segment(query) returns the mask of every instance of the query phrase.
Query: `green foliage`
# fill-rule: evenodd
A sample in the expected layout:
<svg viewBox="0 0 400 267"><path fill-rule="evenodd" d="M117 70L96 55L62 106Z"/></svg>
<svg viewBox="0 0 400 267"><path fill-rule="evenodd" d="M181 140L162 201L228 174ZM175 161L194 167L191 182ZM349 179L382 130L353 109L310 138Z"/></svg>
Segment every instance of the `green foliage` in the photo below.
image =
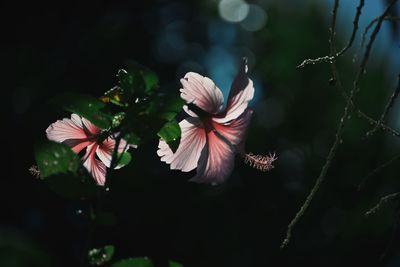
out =
<svg viewBox="0 0 400 267"><path fill-rule="evenodd" d="M164 108L160 114L160 118L164 119L169 121L170 120L174 119L177 114L182 110L182 106L184 105L184 101L180 98L174 97L175 98L166 99L165 101Z"/></svg>
<svg viewBox="0 0 400 267"><path fill-rule="evenodd" d="M110 245L108 245L102 248L96 248L92 249L88 252L88 256L90 265L95 266L101 266L105 264L106 262L110 261L114 253L114 246Z"/></svg>
<svg viewBox="0 0 400 267"><path fill-rule="evenodd" d="M183 267L183 265L177 262L173 261L169 261L169 267Z"/></svg>
<svg viewBox="0 0 400 267"><path fill-rule="evenodd" d="M51 190L56 193L64 197L72 199L85 199L89 197L95 196L95 195L99 188L91 177L89 177L82 175L77 175L70 173L72 174L65 174L55 175L48 178L46 182Z"/></svg>
<svg viewBox="0 0 400 267"><path fill-rule="evenodd" d="M119 79L119 85L123 91L123 96L131 102L144 97L148 96L152 94L154 89L158 87L158 78L155 73L151 71L147 68L133 61L129 61L126 65L126 69L119 69L117 76Z"/></svg>
<svg viewBox="0 0 400 267"><path fill-rule="evenodd" d="M163 140L170 146L173 151L175 151L179 145L179 142L181 134L181 130L179 124L174 120L168 122L162 127L158 133L158 136Z"/></svg>
<svg viewBox="0 0 400 267"><path fill-rule="evenodd" d="M56 105L61 106L65 110L70 112L75 113L87 119L95 125L102 129L106 129L111 126L112 118L110 115L104 112L105 104L96 98L87 95L71 93L65 93L53 99L51 102Z"/></svg>
<svg viewBox="0 0 400 267"><path fill-rule="evenodd" d="M144 88L143 92L138 91L140 92L138 93L143 93L147 95L151 94L153 90L157 88L158 87L158 83L159 81L157 75L152 71L146 67L134 61L128 61L126 65L127 65L127 72L133 75L137 74L141 77L143 82L144 82Z"/></svg>
<svg viewBox="0 0 400 267"><path fill-rule="evenodd" d="M132 133L125 134L123 138L124 138L125 142L126 140L128 144L133 145L139 145L141 141L141 138L137 135L136 134L131 132Z"/></svg>
<svg viewBox="0 0 400 267"><path fill-rule="evenodd" d="M151 260L145 257L143 258L137 258L125 259L117 262L111 265L111 267L152 267L154 266Z"/></svg>
<svg viewBox="0 0 400 267"><path fill-rule="evenodd" d="M47 142L37 146L35 150L35 158L42 178L46 178L52 175L59 174L64 174L68 172L76 173L78 169L80 162L76 154L66 145L54 142Z"/></svg>
<svg viewBox="0 0 400 267"><path fill-rule="evenodd" d="M120 168L123 167L129 164L132 158L131 154L129 152L125 152L121 154L118 157L117 165L119 169Z"/></svg>

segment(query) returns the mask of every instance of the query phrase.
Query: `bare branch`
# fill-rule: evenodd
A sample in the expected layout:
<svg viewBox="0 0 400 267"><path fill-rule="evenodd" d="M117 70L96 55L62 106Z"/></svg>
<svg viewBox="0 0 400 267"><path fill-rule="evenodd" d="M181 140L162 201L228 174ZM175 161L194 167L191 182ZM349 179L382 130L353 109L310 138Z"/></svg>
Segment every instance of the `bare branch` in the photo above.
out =
<svg viewBox="0 0 400 267"><path fill-rule="evenodd" d="M331 49L331 52L329 56L320 57L315 59L307 59L305 60L299 65L295 68L302 68L307 65L311 64L326 63L328 62L331 63L337 58L344 54L353 44L358 29L359 17L360 19L362 9L364 5L365 0L360 0L359 4L356 10L356 12L353 23L353 30L350 38L346 46L341 50L337 53ZM330 40L331 47L334 46L335 29L336 25L336 17L335 17L331 24L331 30L330 28L331 33Z"/></svg>
<svg viewBox="0 0 400 267"><path fill-rule="evenodd" d="M380 125L385 121L388 114L400 92L400 75L399 73L398 79L398 83L396 88L392 94L387 104L386 105L384 110L380 118L374 128L368 132L367 133L366 135L369 136L376 132Z"/></svg>
<svg viewBox="0 0 400 267"><path fill-rule="evenodd" d="M396 155L380 165L373 170L364 177L363 181L359 184L358 188L359 192L364 187L366 183L369 179L377 174L390 165L400 159L400 154L398 154Z"/></svg>
<svg viewBox="0 0 400 267"><path fill-rule="evenodd" d="M390 201L400 197L400 192L396 192L385 196L380 199L378 203L364 214L365 216L369 216L375 213L380 209L383 204L385 204Z"/></svg>
<svg viewBox="0 0 400 267"><path fill-rule="evenodd" d="M304 203L289 224L287 229L286 236L281 245L281 249L286 247L289 244L293 229L296 224L304 214L311 202L314 196L315 195L324 179L326 173L331 163L331 161L336 151L336 149L339 143L338 136L338 132L337 132L334 144L331 148L326 161L316 182L314 186L307 197ZM339 0L335 0L333 9L332 14L332 18L330 30L330 37L329 41L331 45L331 48L334 47L334 41L336 22L337 12L339 5ZM342 129L345 120L341 120L338 130ZM347 113L347 109L345 109L345 113Z"/></svg>
<svg viewBox="0 0 400 267"><path fill-rule="evenodd" d="M303 215L309 206L313 198L319 189L326 176L328 170L336 153L336 152L341 141L346 118L348 118L349 111L352 106L354 106L352 100L354 96L359 90L359 84L363 76L373 44L380 29L384 18L388 13L390 9L398 0L392 0L378 21L371 36L362 61L353 83L353 87L349 95L345 108L335 135L335 139L327 156L327 158L314 185L302 206L295 216L289 224L287 229L286 236L280 247L285 248L290 241L293 228ZM339 4L339 0L335 0L335 1L332 13L331 32L330 37L331 53L336 51L334 41L337 11ZM331 63L333 75L338 74L336 67L335 60Z"/></svg>
<svg viewBox="0 0 400 267"><path fill-rule="evenodd" d="M379 19L379 17L377 17L371 21L367 26L364 31L362 35L362 37L358 51L355 55L353 60L355 61L357 58L359 53L362 49L364 45L366 40L366 36L368 32L372 27ZM390 16L386 16L384 19L384 21L395 21L400 20L400 17Z"/></svg>

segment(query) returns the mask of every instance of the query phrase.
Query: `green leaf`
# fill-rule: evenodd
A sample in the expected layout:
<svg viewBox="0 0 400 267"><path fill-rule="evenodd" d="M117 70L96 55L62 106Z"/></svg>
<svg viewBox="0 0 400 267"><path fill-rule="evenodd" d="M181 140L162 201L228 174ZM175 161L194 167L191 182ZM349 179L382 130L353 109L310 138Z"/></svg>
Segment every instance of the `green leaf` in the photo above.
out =
<svg viewBox="0 0 400 267"><path fill-rule="evenodd" d="M114 87L104 93L104 95L100 97L100 100L104 103L111 103L118 106L123 107L127 107L128 105L126 100L124 97L123 89L118 86L114 86Z"/></svg>
<svg viewBox="0 0 400 267"><path fill-rule="evenodd" d="M177 262L171 261L169 261L169 267L183 267L183 265Z"/></svg>
<svg viewBox="0 0 400 267"><path fill-rule="evenodd" d="M95 196L99 188L92 177L78 176L71 173L69 174L63 174L52 176L45 180L46 183L52 191L64 197L72 199L82 199L90 197Z"/></svg>
<svg viewBox="0 0 400 267"><path fill-rule="evenodd" d="M131 100L136 96L137 98L137 93L139 92L143 92L145 89L145 82L143 78L139 72L135 71L128 71L124 69L120 69L118 72L117 76L119 79L120 86L123 90L123 94L126 99Z"/></svg>
<svg viewBox="0 0 400 267"><path fill-rule="evenodd" d="M182 106L186 103L180 98L175 97L173 98L167 99L164 107L162 112L160 112L160 117L168 121L174 119L177 114L178 113L182 110Z"/></svg>
<svg viewBox="0 0 400 267"><path fill-rule="evenodd" d="M118 162L117 164L118 168L120 168L125 166L129 164L132 158L131 154L129 152L125 152L121 154L120 154L118 158Z"/></svg>
<svg viewBox="0 0 400 267"><path fill-rule="evenodd" d="M159 80L158 79L157 75L152 71L146 67L134 61L128 61L126 65L127 65L127 71L130 73L137 73L141 76L143 81L144 81L144 92L147 96L148 95L156 88L157 88Z"/></svg>
<svg viewBox="0 0 400 267"><path fill-rule="evenodd" d="M141 141L141 138L134 133L127 133L129 134L125 134L123 138L125 139L123 140L126 140L128 144L135 145L139 145Z"/></svg>
<svg viewBox="0 0 400 267"><path fill-rule="evenodd" d="M153 267L153 264L150 259L149 259L145 257L143 258L134 258L122 260L115 263L110 266L112 267Z"/></svg>
<svg viewBox="0 0 400 267"><path fill-rule="evenodd" d="M181 130L179 124L174 120L168 122L162 127L158 133L158 136L168 144L173 151L174 151L178 148L181 134Z"/></svg>
<svg viewBox="0 0 400 267"><path fill-rule="evenodd" d="M87 95L71 93L66 93L55 98L51 101L52 103L61 106L65 110L70 112L75 113L87 119L94 124L100 128L105 129L111 127L112 117L103 111L105 104L96 98Z"/></svg>
<svg viewBox="0 0 400 267"><path fill-rule="evenodd" d="M60 143L50 142L43 143L37 146L35 150L35 158L40 172L40 176L43 178L56 174L64 174L68 172L76 173L80 164L78 156L66 145Z"/></svg>
<svg viewBox="0 0 400 267"><path fill-rule="evenodd" d="M177 139L179 139L181 134L181 130L179 124L175 121L174 120L166 123L164 125L160 130L158 133L158 136L163 140L167 142L174 141Z"/></svg>
<svg viewBox="0 0 400 267"><path fill-rule="evenodd" d="M92 249L88 252L88 256L90 265L95 266L101 266L105 264L107 262L111 260L114 253L115 248L111 245L108 245L102 248L96 248Z"/></svg>

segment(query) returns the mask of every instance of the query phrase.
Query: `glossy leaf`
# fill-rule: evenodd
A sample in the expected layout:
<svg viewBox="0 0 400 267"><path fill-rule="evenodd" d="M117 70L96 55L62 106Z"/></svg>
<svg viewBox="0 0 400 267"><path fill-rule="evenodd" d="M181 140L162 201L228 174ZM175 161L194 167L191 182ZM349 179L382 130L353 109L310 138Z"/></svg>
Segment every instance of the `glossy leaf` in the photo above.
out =
<svg viewBox="0 0 400 267"><path fill-rule="evenodd" d="M105 104L101 101L96 98L87 95L71 93L66 93L55 98L51 102L54 104L61 106L63 109L72 113L75 113L87 119L100 128L105 129L111 126L112 117L108 114L103 111Z"/></svg>
<svg viewBox="0 0 400 267"><path fill-rule="evenodd" d="M122 88L118 86L114 86L113 88L104 93L104 95L100 97L100 99L102 102L107 104L110 103L114 104L118 106L125 107L128 105L123 93L123 89Z"/></svg>
<svg viewBox="0 0 400 267"><path fill-rule="evenodd" d="M183 265L177 262L173 261L169 261L169 267L183 267Z"/></svg>
<svg viewBox="0 0 400 267"><path fill-rule="evenodd" d="M65 174L55 175L50 177L46 179L46 183L52 191L61 196L72 199L85 199L90 197L94 197L99 189L99 186L97 186L93 178L83 175L76 175L71 173L69 174Z"/></svg>
<svg viewBox="0 0 400 267"><path fill-rule="evenodd" d="M88 252L88 256L90 265L95 266L101 266L105 264L107 262L111 260L114 253L115 248L111 245L108 245L102 248L96 248L92 249Z"/></svg>
<svg viewBox="0 0 400 267"><path fill-rule="evenodd" d="M139 145L141 141L141 138L137 135L133 133L128 133L130 134L125 134L123 138L129 143L127 144L135 145Z"/></svg>
<svg viewBox="0 0 400 267"><path fill-rule="evenodd" d="M78 169L80 162L77 155L66 145L59 143L49 141L40 145L36 147L35 152L35 157L40 173L40 177L45 178L52 175L59 174L64 174L70 172L75 173Z"/></svg>
<svg viewBox="0 0 400 267"><path fill-rule="evenodd" d="M115 263L110 266L112 267L152 267L154 266L151 260L145 257L143 258L134 258L122 260Z"/></svg>
<svg viewBox="0 0 400 267"><path fill-rule="evenodd" d="M132 159L132 157L130 153L129 152L125 152L121 154L120 154L118 158L118 161L117 166L119 167L123 167L129 164Z"/></svg>
<svg viewBox="0 0 400 267"><path fill-rule="evenodd" d="M160 112L160 116L161 118L169 121L170 120L174 119L177 114L182 111L182 108L184 104L184 101L180 98L174 97L176 98L171 98L166 100L165 102L166 102L163 108L162 112Z"/></svg>
<svg viewBox="0 0 400 267"><path fill-rule="evenodd" d="M178 148L181 134L181 130L179 124L174 120L167 122L161 129L158 133L158 136L163 140L168 143L168 144L173 151L174 151Z"/></svg>
<svg viewBox="0 0 400 267"><path fill-rule="evenodd" d="M152 71L146 67L138 63L133 61L129 61L126 65L127 65L127 71L132 74L137 73L141 76L143 81L144 81L144 90L143 92L147 95L148 95L156 88L157 88L159 80L158 79L157 75Z"/></svg>
<svg viewBox="0 0 400 267"><path fill-rule="evenodd" d="M120 86L123 90L123 94L125 98L129 101L133 101L133 97L137 97L138 92L143 92L145 88L145 82L143 78L139 72L135 71L128 71L124 69L120 69L117 75L119 79L119 84Z"/></svg>

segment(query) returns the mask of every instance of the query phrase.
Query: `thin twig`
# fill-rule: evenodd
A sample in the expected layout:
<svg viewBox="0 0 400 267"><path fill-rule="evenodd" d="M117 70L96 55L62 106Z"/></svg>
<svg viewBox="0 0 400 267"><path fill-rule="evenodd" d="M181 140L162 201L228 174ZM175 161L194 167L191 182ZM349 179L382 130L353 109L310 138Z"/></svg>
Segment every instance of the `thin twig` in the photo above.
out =
<svg viewBox="0 0 400 267"><path fill-rule="evenodd" d="M383 130L387 132L396 137L400 137L400 132L399 132L388 126L382 123L378 123L378 122L361 111L360 110L356 110L357 115L362 118L363 118L369 122L371 124L376 125L382 129Z"/></svg>
<svg viewBox="0 0 400 267"><path fill-rule="evenodd" d="M376 17L367 25L362 35L362 37L359 48L357 52L354 56L353 61L356 61L357 58L359 53L362 49L364 45L366 40L366 36L368 32L372 27L379 19L379 17ZM400 17L392 16L386 16L384 19L384 21L395 21L400 20Z"/></svg>
<svg viewBox="0 0 400 267"><path fill-rule="evenodd" d="M370 178L374 176L393 163L400 159L400 154L398 154L396 155L380 165L374 169L365 176L362 181L358 186L358 190L360 191L364 187L366 183Z"/></svg>
<svg viewBox="0 0 400 267"><path fill-rule="evenodd" d="M336 52L332 53L328 56L321 57L314 59L307 59L305 60L299 65L295 68L302 68L307 65L312 64L324 63L328 62L331 63L337 58L341 56L352 46L355 39L356 34L358 30L359 18L360 18L362 9L364 5L365 0L360 0L359 4L357 7L355 16L353 22L353 28L351 36L346 46L337 53ZM333 20L334 25L332 24L333 29L330 30L333 32L333 36L331 33L330 43L334 42L335 30L334 28L336 24L336 17L334 22Z"/></svg>
<svg viewBox="0 0 400 267"><path fill-rule="evenodd" d="M281 249L286 247L290 241L291 236L293 228L306 211L311 202L311 201L318 190L320 185L323 181L326 173L331 163L331 161L336 151L337 147L340 142L339 140L339 136L345 120L341 120L338 130L336 134L334 145L331 148L326 161L316 182L314 186L309 194L306 199L304 203L289 224L287 228L286 236L281 245ZM337 11L339 6L339 0L335 0L333 9L332 14L332 20L330 30L330 37L329 41L331 45L331 47L334 46L334 38L335 32ZM345 113L347 113L347 109L345 109Z"/></svg>
<svg viewBox="0 0 400 267"><path fill-rule="evenodd" d="M281 244L281 248L286 247L290 241L291 235L293 228L299 220L304 214L323 181L324 181L328 170L336 153L338 147L341 142L345 121L348 116L350 108L352 107L352 100L354 96L359 90L359 84L364 73L374 41L381 27L383 19L387 14L392 6L398 1L396 0L392 0L381 16L371 36L368 44L361 64L354 80L352 90L351 90L342 116L338 128L336 132L335 139L328 154L327 158L315 183L304 203L291 222L289 223L285 238ZM331 53L334 53L336 49L334 41L335 29L337 12L339 4L339 0L335 0L334 7L332 13L331 32L330 37ZM336 72L336 66L334 60L332 63L332 70Z"/></svg>
<svg viewBox="0 0 400 267"><path fill-rule="evenodd" d="M356 34L358 30L359 19L361 15L362 8L364 7L364 0L360 0L358 7L356 9L356 13L353 22L353 30L349 41L345 47L335 55L335 59L336 58L344 54L352 45L355 39Z"/></svg>
<svg viewBox="0 0 400 267"><path fill-rule="evenodd" d="M396 88L392 94L387 104L386 105L384 110L378 122L372 130L368 131L366 135L369 136L376 132L379 127L380 124L384 123L388 114L400 92L400 75L399 73L398 79L398 83Z"/></svg>
<svg viewBox="0 0 400 267"><path fill-rule="evenodd" d="M364 215L367 216L369 216L375 213L380 209L382 205L387 203L388 202L397 198L400 197L400 192L396 192L385 196L381 198L377 204L366 212L365 213Z"/></svg>

